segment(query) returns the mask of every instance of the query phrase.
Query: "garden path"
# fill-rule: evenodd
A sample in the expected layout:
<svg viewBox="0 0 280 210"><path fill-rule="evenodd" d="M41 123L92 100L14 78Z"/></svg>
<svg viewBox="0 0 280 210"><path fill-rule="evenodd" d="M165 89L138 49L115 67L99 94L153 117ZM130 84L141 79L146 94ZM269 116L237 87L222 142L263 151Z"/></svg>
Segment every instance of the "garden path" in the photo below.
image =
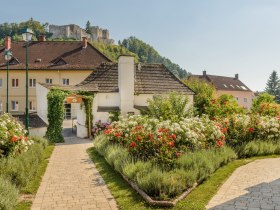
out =
<svg viewBox="0 0 280 210"><path fill-rule="evenodd" d="M95 167L95 166L91 161L86 151L90 147L92 146L92 141L81 139L74 137L65 137L65 143L56 144L55 148L51 157L47 168L32 206L31 210L41 210L45 209L49 210L53 209L82 210L91 209L98 210L96 209L109 210L118 209L115 201L102 178Z"/></svg>
<svg viewBox="0 0 280 210"><path fill-rule="evenodd" d="M257 210L261 209L266 210L280 210L280 158L273 158L269 159L265 159L257 160L253 162L238 168L222 186L217 193L211 200L207 205L207 209L216 210L233 210L240 209Z"/></svg>

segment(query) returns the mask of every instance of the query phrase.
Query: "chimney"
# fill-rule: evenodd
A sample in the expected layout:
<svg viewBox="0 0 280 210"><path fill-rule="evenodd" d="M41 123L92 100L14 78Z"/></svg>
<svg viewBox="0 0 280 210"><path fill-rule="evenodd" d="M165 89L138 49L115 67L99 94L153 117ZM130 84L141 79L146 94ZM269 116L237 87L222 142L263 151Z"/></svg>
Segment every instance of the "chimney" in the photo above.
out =
<svg viewBox="0 0 280 210"><path fill-rule="evenodd" d="M5 41L5 48L6 50L10 50L11 48L11 37L10 36L6 36Z"/></svg>
<svg viewBox="0 0 280 210"><path fill-rule="evenodd" d="M82 37L82 46L83 48L87 48L87 37Z"/></svg>
<svg viewBox="0 0 280 210"><path fill-rule="evenodd" d="M203 72L203 76L206 76L207 75L205 69Z"/></svg>
<svg viewBox="0 0 280 210"><path fill-rule="evenodd" d="M118 83L120 98L120 110L122 115L126 115L128 112L133 113L134 111L134 91L135 71L134 58L133 56L129 56L121 55L118 59Z"/></svg>
<svg viewBox="0 0 280 210"><path fill-rule="evenodd" d="M41 42L47 41L46 40L46 38L45 34L41 34L40 36L39 34L38 41Z"/></svg>
<svg viewBox="0 0 280 210"><path fill-rule="evenodd" d="M239 79L239 75L237 74L235 74L235 79L238 80Z"/></svg>

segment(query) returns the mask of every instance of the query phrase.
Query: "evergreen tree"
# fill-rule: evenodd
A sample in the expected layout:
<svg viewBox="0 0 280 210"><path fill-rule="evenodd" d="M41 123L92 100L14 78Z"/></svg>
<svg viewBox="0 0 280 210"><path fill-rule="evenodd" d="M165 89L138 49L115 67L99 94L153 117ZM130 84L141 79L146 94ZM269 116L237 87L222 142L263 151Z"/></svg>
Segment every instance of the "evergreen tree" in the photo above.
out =
<svg viewBox="0 0 280 210"><path fill-rule="evenodd" d="M86 24L86 28L85 29L87 33L91 34L91 29L90 31L91 27L91 24L89 20L88 20Z"/></svg>
<svg viewBox="0 0 280 210"><path fill-rule="evenodd" d="M275 96L275 100L278 102L280 102L280 82L277 72L274 70L271 74L266 84L266 86L265 91L270 94L274 96Z"/></svg>

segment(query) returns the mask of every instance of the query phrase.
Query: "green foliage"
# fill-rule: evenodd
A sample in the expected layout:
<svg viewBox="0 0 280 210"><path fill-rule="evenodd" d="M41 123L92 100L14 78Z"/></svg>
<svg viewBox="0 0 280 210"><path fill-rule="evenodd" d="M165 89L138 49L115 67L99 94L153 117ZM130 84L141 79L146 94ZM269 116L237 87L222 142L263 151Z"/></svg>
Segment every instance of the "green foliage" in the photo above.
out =
<svg viewBox="0 0 280 210"><path fill-rule="evenodd" d="M144 113L146 114L150 117L151 117L163 120L170 120L173 122L177 122L182 118L184 118L191 115L191 110L187 107L189 100L188 95L187 95L183 93L179 93L171 92L168 96L156 95L154 96L152 100L148 98L148 110Z"/></svg>
<svg viewBox="0 0 280 210"><path fill-rule="evenodd" d="M258 114L264 116L268 115L271 116L279 116L280 112L280 105L275 102L275 96L271 95L267 93L262 93L264 94L261 94L255 98L254 97L253 104L251 109L251 113L256 114Z"/></svg>
<svg viewBox="0 0 280 210"><path fill-rule="evenodd" d="M109 112L109 116L110 122L115 122L119 120L120 112L121 111L111 111L113 112Z"/></svg>
<svg viewBox="0 0 280 210"><path fill-rule="evenodd" d="M93 128L93 116L92 112L93 100L94 96L90 93L89 93L86 91L78 91L77 95L82 95L83 97L83 103L85 110L86 115L86 119L85 124L87 128L89 126L89 122L91 123L90 127ZM89 129L88 132L91 132Z"/></svg>
<svg viewBox="0 0 280 210"><path fill-rule="evenodd" d="M88 20L86 24L86 28L85 29L86 33L91 34L91 24L89 20Z"/></svg>
<svg viewBox="0 0 280 210"><path fill-rule="evenodd" d="M19 195L17 188L7 179L3 177L0 176L0 209L3 210L9 210L14 209L15 206L17 202Z"/></svg>
<svg viewBox="0 0 280 210"><path fill-rule="evenodd" d="M211 102L214 98L216 94L215 87L212 85L203 81L196 79L191 79L189 78L184 80L185 84L189 87L196 93L194 96L194 104L195 110L200 116L206 112L206 108L210 106L211 104Z"/></svg>
<svg viewBox="0 0 280 210"><path fill-rule="evenodd" d="M139 56L139 61L143 63L161 63L165 65L169 70L179 77L182 78L186 77L187 73L186 70L182 69L179 65L172 62L169 59L162 56L151 46L148 44L140 40L135 37L129 37L128 39L124 39L120 44L133 53L134 53Z"/></svg>
<svg viewBox="0 0 280 210"><path fill-rule="evenodd" d="M206 108L205 112L209 115L209 117L214 119L218 117L226 117L236 114L246 113L246 112L245 108L239 106L236 100L232 95L224 94L215 99L212 100L210 105Z"/></svg>
<svg viewBox="0 0 280 210"><path fill-rule="evenodd" d="M0 24L0 39L4 39L7 35L11 36L13 40L18 41L22 40L21 39L22 30L28 28L32 29L35 35L34 39L35 41L37 36L41 34L46 34L48 38L50 36L51 36L45 29L47 23L45 23L43 24L38 21L36 21L31 18L27 21L26 21L19 23L6 23Z"/></svg>
<svg viewBox="0 0 280 210"><path fill-rule="evenodd" d="M46 136L47 139L52 142L63 142L64 140L62 133L62 123L63 125L65 107L64 106L64 100L66 96L66 95L70 93L59 89L51 89L48 94L47 96L48 102L48 116L47 114L49 124L47 129Z"/></svg>
<svg viewBox="0 0 280 210"><path fill-rule="evenodd" d="M99 136L94 141L94 145L96 149L116 171L124 175L129 179L136 183L143 190L149 195L160 200L168 200L177 196L190 187L192 187L195 182L204 180L217 170L220 167L235 159L236 155L233 150L227 147L202 151L196 151L192 153L188 153L181 156L176 162L175 167L167 168L162 165L157 165L150 160L145 161L133 159L128 152L123 146L109 143L107 139Z"/></svg>
<svg viewBox="0 0 280 210"><path fill-rule="evenodd" d="M0 169L1 167L0 175L8 179L19 188L26 186L28 182L29 181L33 178L35 173L36 173L39 162L42 160L43 146L39 144L35 144L31 146L31 148L27 152L22 154L22 155L14 157L10 156L11 157L1 159L0 162Z"/></svg>
<svg viewBox="0 0 280 210"><path fill-rule="evenodd" d="M275 98L277 102L280 102L280 80L276 71L274 70L271 74L266 84L265 91L269 94L275 96Z"/></svg>
<svg viewBox="0 0 280 210"><path fill-rule="evenodd" d="M250 157L257 156L263 156L276 154L280 154L280 144L279 140L277 141L271 141L255 140L243 145L240 147L236 149L240 158Z"/></svg>
<svg viewBox="0 0 280 210"><path fill-rule="evenodd" d="M96 42L92 42L93 46L95 47L109 58L114 62L117 62L120 55L130 55L135 57L135 62L138 62L138 56L134 53L133 53L124 47L117 45L112 45L98 42L94 41Z"/></svg>

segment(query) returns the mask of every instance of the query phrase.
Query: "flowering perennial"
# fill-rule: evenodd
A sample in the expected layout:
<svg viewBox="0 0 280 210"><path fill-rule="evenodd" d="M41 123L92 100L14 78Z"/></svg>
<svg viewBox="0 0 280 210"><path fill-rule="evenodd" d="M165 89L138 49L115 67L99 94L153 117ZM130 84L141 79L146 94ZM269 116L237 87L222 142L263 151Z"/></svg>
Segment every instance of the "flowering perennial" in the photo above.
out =
<svg viewBox="0 0 280 210"><path fill-rule="evenodd" d="M177 123L174 123L168 120L167 121L163 121L145 116L130 116L127 118L122 118L117 122L112 123L104 132L111 141L122 145L128 148L131 154L136 157L142 159L153 159L159 162L169 163L178 157L187 150L202 149L206 149L212 146L220 147L224 145L225 136L223 132L223 127L205 116L201 117L202 118L196 117L183 119Z"/></svg>
<svg viewBox="0 0 280 210"><path fill-rule="evenodd" d="M33 144L33 141L28 139L26 135L26 131L22 128L21 124L19 123L12 117L8 114L4 114L0 116L0 157L10 155L8 154L14 155L27 151L30 145Z"/></svg>

